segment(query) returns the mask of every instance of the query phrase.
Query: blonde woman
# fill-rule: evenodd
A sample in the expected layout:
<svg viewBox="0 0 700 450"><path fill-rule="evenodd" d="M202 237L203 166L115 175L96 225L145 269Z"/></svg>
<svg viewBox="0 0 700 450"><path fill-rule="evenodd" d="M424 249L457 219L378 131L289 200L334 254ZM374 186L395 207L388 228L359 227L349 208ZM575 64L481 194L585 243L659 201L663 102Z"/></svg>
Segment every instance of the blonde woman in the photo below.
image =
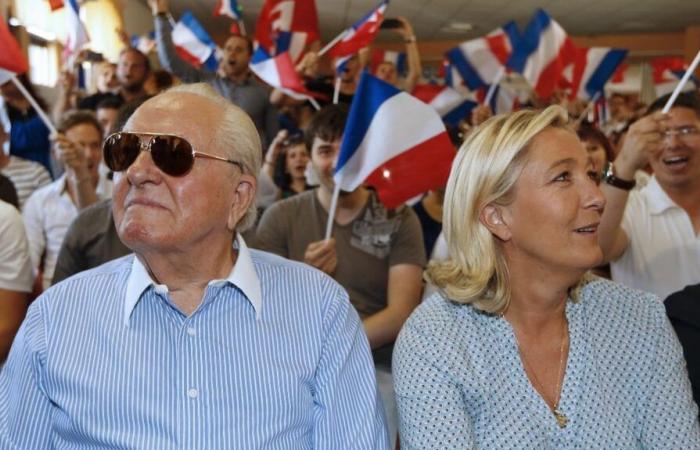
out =
<svg viewBox="0 0 700 450"><path fill-rule="evenodd" d="M401 331L394 354L395 387L399 411L402 449L504 449L583 448L628 449L655 448L700 449L698 410L693 401L681 349L657 297L585 275L603 260L597 241L597 231L605 201L596 184L597 176L581 142L567 124L566 111L555 105L541 112L523 111L490 119L471 134L455 160L446 191L443 224L450 255L446 261L430 263L426 277L440 289L414 312Z"/></svg>

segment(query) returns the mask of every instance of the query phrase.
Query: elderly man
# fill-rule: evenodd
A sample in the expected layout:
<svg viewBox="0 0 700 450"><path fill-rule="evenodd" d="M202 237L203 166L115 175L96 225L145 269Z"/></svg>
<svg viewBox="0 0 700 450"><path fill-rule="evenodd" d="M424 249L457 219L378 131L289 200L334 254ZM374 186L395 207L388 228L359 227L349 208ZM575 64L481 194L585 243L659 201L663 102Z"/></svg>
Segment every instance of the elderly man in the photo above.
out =
<svg viewBox="0 0 700 450"><path fill-rule="evenodd" d="M171 37L171 27L168 17L169 11L168 0L148 0L154 16L157 47L160 62L165 68L186 82L206 81L223 96L244 110L252 119L260 134L265 146L272 142L278 130L277 110L269 101L270 93L269 89L256 80L249 68L253 48L251 40L241 36L232 35L226 41L222 49L223 56L217 73L195 68L180 58L177 53Z"/></svg>
<svg viewBox="0 0 700 450"><path fill-rule="evenodd" d="M601 185L607 200L607 205L602 218L599 240L607 260L611 261L611 271L613 280L637 289L649 291L663 298L690 285L700 283L700 143L700 99L692 94L681 94L666 116L660 112L669 96L662 97L651 105L649 114L633 124L630 128L620 153L604 176L605 183ZM655 173L644 188L632 191L635 172L644 168L648 163Z"/></svg>
<svg viewBox="0 0 700 450"><path fill-rule="evenodd" d="M318 270L249 248L238 233L255 222L254 196L261 155L259 137L250 118L204 84L179 86L144 103L129 120L123 130L104 141L105 161L115 173L113 204L115 224L120 237L135 253L65 280L48 291L31 306L0 379L0 448L42 449L46 448L251 449L262 448L385 449L388 441L366 336L343 288Z"/></svg>

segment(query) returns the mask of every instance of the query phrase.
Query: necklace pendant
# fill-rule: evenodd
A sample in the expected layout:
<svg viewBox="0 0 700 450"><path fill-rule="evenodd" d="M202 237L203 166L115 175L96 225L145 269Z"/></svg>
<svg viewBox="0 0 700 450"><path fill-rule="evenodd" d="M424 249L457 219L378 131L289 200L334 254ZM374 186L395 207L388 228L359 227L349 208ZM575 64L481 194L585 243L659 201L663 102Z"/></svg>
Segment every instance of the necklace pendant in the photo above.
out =
<svg viewBox="0 0 700 450"><path fill-rule="evenodd" d="M553 410L554 415L558 425L561 429L565 428L568 423L569 420L564 413L560 411L558 407Z"/></svg>

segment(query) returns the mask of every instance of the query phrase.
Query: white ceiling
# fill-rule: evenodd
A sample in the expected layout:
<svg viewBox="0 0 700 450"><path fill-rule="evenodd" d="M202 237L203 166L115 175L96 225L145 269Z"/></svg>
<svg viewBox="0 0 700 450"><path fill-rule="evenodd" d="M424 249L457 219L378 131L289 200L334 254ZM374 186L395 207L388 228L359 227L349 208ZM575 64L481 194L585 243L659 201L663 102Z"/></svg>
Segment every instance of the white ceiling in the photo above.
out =
<svg viewBox="0 0 700 450"><path fill-rule="evenodd" d="M601 34L681 31L688 26L700 24L700 0L588 0L584 2L575 0L393 0L388 6L386 17L403 16L411 21L419 40L460 40L480 36L511 20L515 20L522 31L537 7L544 8L571 35L596 35ZM380 0L316 0L322 36L325 41L332 39L337 33L357 20L378 4ZM171 9L176 17L188 8L201 20L206 23L212 34L226 34L229 22L225 19L211 17L218 0L171 0ZM243 12L246 28L252 31L263 0L238 0ZM468 22L474 27L471 31L450 32L449 27L452 22ZM381 32L379 40L391 40L393 33Z"/></svg>

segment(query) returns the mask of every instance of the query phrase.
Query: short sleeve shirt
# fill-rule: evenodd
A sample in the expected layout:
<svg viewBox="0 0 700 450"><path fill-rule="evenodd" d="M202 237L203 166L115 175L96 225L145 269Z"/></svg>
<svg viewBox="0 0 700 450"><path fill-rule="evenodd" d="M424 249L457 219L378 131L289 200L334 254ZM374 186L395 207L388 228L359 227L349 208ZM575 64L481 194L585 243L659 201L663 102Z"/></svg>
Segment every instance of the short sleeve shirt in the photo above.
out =
<svg viewBox="0 0 700 450"><path fill-rule="evenodd" d="M415 214L410 208L402 207L392 210L385 209L373 192L366 205L354 221L346 225L334 224L333 235L336 240L338 264L334 278L349 292L350 300L363 319L386 307L388 275L390 267L399 264L414 264L422 267L425 263L425 254L420 224ZM310 243L323 239L328 215L313 189L272 205L262 217L257 233L257 244L260 248L297 261L303 261L306 249Z"/></svg>

